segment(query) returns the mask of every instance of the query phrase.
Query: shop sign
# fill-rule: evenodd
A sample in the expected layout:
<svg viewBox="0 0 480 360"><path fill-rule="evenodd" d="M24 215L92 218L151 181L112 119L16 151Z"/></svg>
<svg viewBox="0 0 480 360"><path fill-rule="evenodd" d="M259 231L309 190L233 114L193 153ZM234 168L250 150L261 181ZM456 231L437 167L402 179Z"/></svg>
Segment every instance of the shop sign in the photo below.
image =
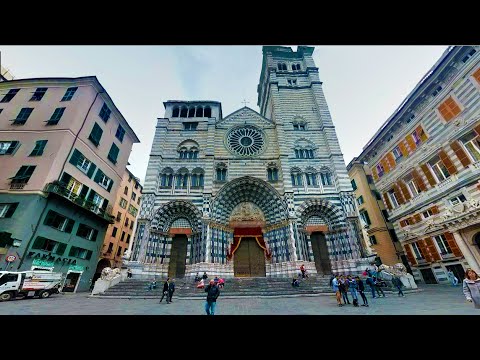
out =
<svg viewBox="0 0 480 360"><path fill-rule="evenodd" d="M32 263L32 266L50 267L55 267L55 265L53 261L49 261L40 259L34 259Z"/></svg>

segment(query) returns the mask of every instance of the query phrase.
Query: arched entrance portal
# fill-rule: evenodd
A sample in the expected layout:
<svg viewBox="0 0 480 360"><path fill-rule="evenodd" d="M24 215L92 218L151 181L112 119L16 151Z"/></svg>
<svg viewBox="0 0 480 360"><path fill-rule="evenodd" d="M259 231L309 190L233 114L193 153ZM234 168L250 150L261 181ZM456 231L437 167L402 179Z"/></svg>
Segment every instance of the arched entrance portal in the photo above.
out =
<svg viewBox="0 0 480 360"><path fill-rule="evenodd" d="M187 247L188 239L185 234L178 234L173 237L168 272L168 276L171 278L183 278L185 275L186 263Z"/></svg>
<svg viewBox="0 0 480 360"><path fill-rule="evenodd" d="M100 278L102 270L107 267L111 267L111 261L107 259L102 259L98 262L97 266L96 271L92 279L92 285L91 283L92 287L94 283Z"/></svg>
<svg viewBox="0 0 480 360"><path fill-rule="evenodd" d="M316 269L318 274L332 274L330 261L328 253L328 248L326 242L325 235L321 232L313 232L310 237L312 248L315 264Z"/></svg>

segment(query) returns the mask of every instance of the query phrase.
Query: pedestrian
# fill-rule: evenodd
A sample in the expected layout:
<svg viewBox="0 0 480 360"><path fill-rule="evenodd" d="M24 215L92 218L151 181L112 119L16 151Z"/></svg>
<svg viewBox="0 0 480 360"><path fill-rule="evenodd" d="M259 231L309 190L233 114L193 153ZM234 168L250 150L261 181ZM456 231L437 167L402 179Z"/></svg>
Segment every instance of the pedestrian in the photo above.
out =
<svg viewBox="0 0 480 360"><path fill-rule="evenodd" d="M352 296L352 302L355 307L359 307L358 303L357 288L357 284L354 278L350 275L348 277L348 287Z"/></svg>
<svg viewBox="0 0 480 360"><path fill-rule="evenodd" d="M361 280L359 276L355 276L357 277L355 278L358 288L358 292L359 292L361 296L363 301L363 305L361 306L365 306L368 307L368 301L365 294L364 295L364 290L365 290L363 281Z"/></svg>
<svg viewBox="0 0 480 360"><path fill-rule="evenodd" d="M204 280L208 279L208 276L206 272L204 272L204 275L203 273L202 277Z"/></svg>
<svg viewBox="0 0 480 360"><path fill-rule="evenodd" d="M200 279L199 274L197 271L194 281L195 281L195 283L199 281L200 281L201 277Z"/></svg>
<svg viewBox="0 0 480 360"><path fill-rule="evenodd" d="M204 279L201 279L198 283L196 287L198 288L202 288L202 290L205 286L204 281Z"/></svg>
<svg viewBox="0 0 480 360"><path fill-rule="evenodd" d="M337 304L340 307L344 305L341 302L341 292L339 286L340 286L339 277L337 274L332 280L331 282L332 286L332 290L334 291L336 296Z"/></svg>
<svg viewBox="0 0 480 360"><path fill-rule="evenodd" d="M367 272L367 275L366 284L369 285L370 288L372 293L372 297L375 298L376 298L375 291L375 286L373 278L369 272Z"/></svg>
<svg viewBox="0 0 480 360"><path fill-rule="evenodd" d="M218 282L218 285L220 289L223 289L225 282L226 281L222 278L220 278Z"/></svg>
<svg viewBox="0 0 480 360"><path fill-rule="evenodd" d="M339 288L345 305L346 304L350 304L350 302L348 298L348 280L342 275L341 274L339 281Z"/></svg>
<svg viewBox="0 0 480 360"><path fill-rule="evenodd" d="M160 300L160 304L165 296L167 297L166 301L169 302L168 295L169 282L169 278L168 277L164 283L163 287L162 296Z"/></svg>
<svg viewBox="0 0 480 360"><path fill-rule="evenodd" d="M213 279L212 279L205 289L205 292L207 292L207 297L205 305L205 310L207 315L213 315L215 314L216 306L216 301L219 295L220 295L220 291L218 287L215 283Z"/></svg>
<svg viewBox="0 0 480 360"><path fill-rule="evenodd" d="M297 278L295 277L293 277L292 282L292 287L299 287L299 282Z"/></svg>
<svg viewBox="0 0 480 360"><path fill-rule="evenodd" d="M398 291L398 296L404 296L404 294L401 288L403 284L402 284L401 280L397 276L393 276L392 279L392 284L397 288L399 292Z"/></svg>
<svg viewBox="0 0 480 360"><path fill-rule="evenodd" d="M458 279L450 269L449 269L447 273L448 278L451 282L453 287L458 285Z"/></svg>
<svg viewBox="0 0 480 360"><path fill-rule="evenodd" d="M167 303L171 303L172 301L173 294L175 290L175 278L174 280L173 277L168 286L168 296Z"/></svg>
<svg viewBox="0 0 480 360"><path fill-rule="evenodd" d="M218 284L219 279L218 276L215 276L214 280L215 284L219 285Z"/></svg>
<svg viewBox="0 0 480 360"><path fill-rule="evenodd" d="M473 269L469 268L466 271L465 278L463 281L463 292L468 302L473 302L476 309L480 309L480 278L476 272Z"/></svg>
<svg viewBox="0 0 480 360"><path fill-rule="evenodd" d="M300 267L301 272L302 276L303 279L308 278L308 276L306 272L306 269L303 263Z"/></svg>
<svg viewBox="0 0 480 360"><path fill-rule="evenodd" d="M154 278L150 284L149 282L148 290L151 291L152 289L156 289L156 281Z"/></svg>
<svg viewBox="0 0 480 360"><path fill-rule="evenodd" d="M130 268L128 268L127 271L127 278L132 278L132 272Z"/></svg>
<svg viewBox="0 0 480 360"><path fill-rule="evenodd" d="M381 289L382 284L381 280L377 279L379 278L374 277L374 283L375 289L377 293L377 294L380 298L380 292L383 297L387 297L386 296L382 288Z"/></svg>

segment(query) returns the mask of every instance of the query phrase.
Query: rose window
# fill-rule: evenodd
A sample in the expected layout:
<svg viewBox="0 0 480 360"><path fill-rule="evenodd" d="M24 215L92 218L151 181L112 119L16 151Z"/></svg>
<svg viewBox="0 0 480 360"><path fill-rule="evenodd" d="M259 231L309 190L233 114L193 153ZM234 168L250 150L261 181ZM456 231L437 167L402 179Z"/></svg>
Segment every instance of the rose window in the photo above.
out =
<svg viewBox="0 0 480 360"><path fill-rule="evenodd" d="M231 130L227 136L227 144L230 151L238 155L245 156L253 156L259 154L263 150L265 141L263 133L258 129L252 126L247 126Z"/></svg>

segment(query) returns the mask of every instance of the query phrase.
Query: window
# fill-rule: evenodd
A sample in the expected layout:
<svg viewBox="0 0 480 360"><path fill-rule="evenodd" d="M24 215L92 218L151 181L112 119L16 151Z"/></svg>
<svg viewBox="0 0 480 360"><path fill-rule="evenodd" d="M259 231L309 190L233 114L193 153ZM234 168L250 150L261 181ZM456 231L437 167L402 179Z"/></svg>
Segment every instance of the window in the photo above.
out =
<svg viewBox="0 0 480 360"><path fill-rule="evenodd" d="M138 181L137 183L136 181L134 187L136 189L138 189L139 185Z"/></svg>
<svg viewBox="0 0 480 360"><path fill-rule="evenodd" d="M365 222L366 225L371 225L371 222L367 211L365 209L364 211L360 211L360 215L361 219Z"/></svg>
<svg viewBox="0 0 480 360"><path fill-rule="evenodd" d="M32 151L29 156L41 156L47 143L47 140L37 140L36 143L35 147Z"/></svg>
<svg viewBox="0 0 480 360"><path fill-rule="evenodd" d="M293 124L293 127L295 131L305 131L306 129L306 128L305 124L295 124L297 123Z"/></svg>
<svg viewBox="0 0 480 360"><path fill-rule="evenodd" d="M460 107L457 104L454 99L450 96L443 103L442 102L438 108L438 109L443 118L448 122L449 121L458 115L461 111Z"/></svg>
<svg viewBox="0 0 480 360"><path fill-rule="evenodd" d="M395 189L390 189L387 193L391 202L393 207L395 208L399 206L399 204L396 197L394 190Z"/></svg>
<svg viewBox="0 0 480 360"><path fill-rule="evenodd" d="M384 169L382 165L383 164L377 164L376 167L377 172L379 177L382 177L384 173Z"/></svg>
<svg viewBox="0 0 480 360"><path fill-rule="evenodd" d="M71 233L72 230L74 225L75 221L64 216L50 209L46 216L43 224L54 228L60 231L68 233Z"/></svg>
<svg viewBox="0 0 480 360"><path fill-rule="evenodd" d="M419 260L424 258L416 242L412 243L411 242L411 246L414 252L415 256L416 259Z"/></svg>
<svg viewBox="0 0 480 360"><path fill-rule="evenodd" d="M427 163L430 168L436 177L437 183L441 182L447 179L450 175L446 167L439 157L435 157L435 158L431 160Z"/></svg>
<svg viewBox="0 0 480 360"><path fill-rule="evenodd" d="M287 71L287 67L285 63L278 63L277 66L278 70L281 71Z"/></svg>
<svg viewBox="0 0 480 360"><path fill-rule="evenodd" d="M46 125L57 125L63 114L66 108L64 107L60 108L56 108L50 119L47 121Z"/></svg>
<svg viewBox="0 0 480 360"><path fill-rule="evenodd" d="M372 184L374 183L372 175L366 175L367 182L368 184Z"/></svg>
<svg viewBox="0 0 480 360"><path fill-rule="evenodd" d="M415 114L412 114L406 121L406 123L410 123L415 117Z"/></svg>
<svg viewBox="0 0 480 360"><path fill-rule="evenodd" d="M113 249L113 243L109 243L109 244L108 248L107 253L111 253Z"/></svg>
<svg viewBox="0 0 480 360"><path fill-rule="evenodd" d="M120 247L118 247L117 251L116 256L121 256L122 248Z"/></svg>
<svg viewBox="0 0 480 360"><path fill-rule="evenodd" d="M78 157L78 161L76 165L79 169L86 173L87 173L92 163L87 159L80 153L80 156Z"/></svg>
<svg viewBox="0 0 480 360"><path fill-rule="evenodd" d="M423 218L425 219L433 215L433 212L429 209L423 212L422 213Z"/></svg>
<svg viewBox="0 0 480 360"><path fill-rule="evenodd" d="M138 212L138 211L134 206L130 205L129 204L128 212L134 217L136 217Z"/></svg>
<svg viewBox="0 0 480 360"><path fill-rule="evenodd" d="M12 179L11 177L11 184L24 184L28 183L28 182L36 167L37 166L22 166L17 173Z"/></svg>
<svg viewBox="0 0 480 360"><path fill-rule="evenodd" d="M126 243L129 244L131 235L129 234L127 234L127 236ZM133 226L133 221L132 224ZM132 225L131 227L133 227Z"/></svg>
<svg viewBox="0 0 480 360"><path fill-rule="evenodd" d="M289 86L296 86L297 84L297 80L295 79L287 79L287 82Z"/></svg>
<svg viewBox="0 0 480 360"><path fill-rule="evenodd" d="M179 115L179 107L177 106L175 106L172 111L172 117L178 117Z"/></svg>
<svg viewBox="0 0 480 360"><path fill-rule="evenodd" d="M132 230L134 225L134 221L133 220L130 224L130 229Z"/></svg>
<svg viewBox="0 0 480 360"><path fill-rule="evenodd" d="M416 132L417 131L415 131L411 134L414 141L416 143L414 144L418 146L419 143L420 145L421 140L420 138Z"/></svg>
<svg viewBox="0 0 480 360"><path fill-rule="evenodd" d="M449 199L450 204L454 206L455 205L465 202L466 202L466 199L464 195L462 194L461 194L457 196Z"/></svg>
<svg viewBox="0 0 480 360"><path fill-rule="evenodd" d="M0 286L10 282L15 282L18 280L19 274L7 274L9 273L5 274L0 278Z"/></svg>
<svg viewBox="0 0 480 360"><path fill-rule="evenodd" d="M101 138L103 133L103 131L97 123L95 123L90 134L88 138L94 145L98 147Z"/></svg>
<svg viewBox="0 0 480 360"><path fill-rule="evenodd" d="M303 159L304 158L314 158L314 153L312 149L294 149L295 157Z"/></svg>
<svg viewBox="0 0 480 360"><path fill-rule="evenodd" d="M306 173L306 178L307 186L317 186L316 175L315 173Z"/></svg>
<svg viewBox="0 0 480 360"><path fill-rule="evenodd" d="M473 161L474 162L480 161L480 148L479 137L473 132L471 132L465 136L461 139L461 142Z"/></svg>
<svg viewBox="0 0 480 360"><path fill-rule="evenodd" d="M301 173L299 172L295 172L291 174L292 186L302 186L303 184L303 178Z"/></svg>
<svg viewBox="0 0 480 360"><path fill-rule="evenodd" d="M121 208L125 209L127 205L127 200L123 198L122 197L119 203L120 207L123 207Z"/></svg>
<svg viewBox="0 0 480 360"><path fill-rule="evenodd" d="M20 145L21 144L17 141L0 141L0 155L13 155Z"/></svg>
<svg viewBox="0 0 480 360"><path fill-rule="evenodd" d="M70 195L73 194L77 195L79 194L83 184L72 177L69 178L66 188L67 190L67 197L71 198L70 197ZM84 187L87 189L88 189L88 187Z"/></svg>
<svg viewBox="0 0 480 360"><path fill-rule="evenodd" d="M388 231L393 242L398 242L399 240L394 229L388 229Z"/></svg>
<svg viewBox="0 0 480 360"><path fill-rule="evenodd" d="M116 236L118 230L117 227L113 227L112 233L111 236L114 237Z"/></svg>
<svg viewBox="0 0 480 360"><path fill-rule="evenodd" d="M128 217L126 217L125 222L125 226L128 227L129 221Z"/></svg>
<svg viewBox="0 0 480 360"><path fill-rule="evenodd" d="M112 143L112 145L110 149L109 153L107 157L113 164L115 164L117 163L117 159L119 152L119 148L115 145L117 144Z"/></svg>
<svg viewBox="0 0 480 360"><path fill-rule="evenodd" d="M13 124L18 125L22 125L26 123L26 122L33 110L33 108L22 108L17 116L17 118L13 120Z"/></svg>
<svg viewBox="0 0 480 360"><path fill-rule="evenodd" d="M132 192L131 197L131 198L134 202L136 198L136 193Z"/></svg>
<svg viewBox="0 0 480 360"><path fill-rule="evenodd" d="M370 245L376 245L377 243L377 241L375 235L371 235L370 237L369 235Z"/></svg>
<svg viewBox="0 0 480 360"><path fill-rule="evenodd" d="M476 50L472 48L462 60L463 63L465 63L473 56L476 51Z"/></svg>
<svg viewBox="0 0 480 360"><path fill-rule="evenodd" d="M387 210L383 209L382 208L381 212L386 222L390 221L389 220L389 216Z"/></svg>
<svg viewBox="0 0 480 360"><path fill-rule="evenodd" d="M116 221L120 222L119 221L121 220L122 214L121 212L118 212L116 217ZM126 204L125 205L126 207Z"/></svg>
<svg viewBox="0 0 480 360"><path fill-rule="evenodd" d="M124 191L124 195L128 195L128 188L129 187L125 186Z"/></svg>
<svg viewBox="0 0 480 360"><path fill-rule="evenodd" d="M357 190L357 186L355 180L353 179L352 178L351 183L352 187L354 191Z"/></svg>
<svg viewBox="0 0 480 360"><path fill-rule="evenodd" d="M163 173L161 176L161 186L164 187L171 187L173 182L173 174L169 173Z"/></svg>
<svg viewBox="0 0 480 360"><path fill-rule="evenodd" d="M204 117L206 117L210 118L212 115L212 111L210 107L208 105L206 108L205 106L204 113Z"/></svg>
<svg viewBox="0 0 480 360"><path fill-rule="evenodd" d="M227 180L226 179L227 169L223 168L217 168L216 171L216 180L219 181L223 182Z"/></svg>
<svg viewBox="0 0 480 360"><path fill-rule="evenodd" d="M177 179L176 187L179 188L187 188L188 184L188 174L186 173L181 173L176 175L176 181Z"/></svg>
<svg viewBox="0 0 480 360"><path fill-rule="evenodd" d="M90 260L92 253L92 251L77 247L72 246L69 252L69 256L72 257L88 260Z"/></svg>
<svg viewBox="0 0 480 360"><path fill-rule="evenodd" d="M79 87L69 87L61 100L62 101L70 101L78 88Z"/></svg>
<svg viewBox="0 0 480 360"><path fill-rule="evenodd" d="M37 88L33 95L32 96L30 100L31 101L40 101L43 97L45 94L47 90L47 88Z"/></svg>
<svg viewBox="0 0 480 360"><path fill-rule="evenodd" d="M332 186L331 174L328 172L323 173L323 172L319 175L321 175L321 180L323 185L326 186Z"/></svg>
<svg viewBox="0 0 480 360"><path fill-rule="evenodd" d="M357 198L357 201L358 205L362 205L364 202L363 196L361 196Z"/></svg>
<svg viewBox="0 0 480 360"><path fill-rule="evenodd" d="M56 254L57 255L63 255L67 245L47 238L40 236L38 236L35 240L32 246L32 249L34 249L52 252Z"/></svg>
<svg viewBox="0 0 480 360"><path fill-rule="evenodd" d="M193 131L197 129L198 123L199 122L185 122L184 124L183 122L184 130Z"/></svg>
<svg viewBox="0 0 480 360"><path fill-rule="evenodd" d="M433 98L434 97L442 90L442 86L438 86L432 93Z"/></svg>
<svg viewBox="0 0 480 360"><path fill-rule="evenodd" d="M10 102L13 98L19 91L21 89L10 89L7 94L3 95L5 96L0 101L0 103L6 103Z"/></svg>
<svg viewBox="0 0 480 360"><path fill-rule="evenodd" d="M377 200L382 200L381 194L377 191L375 190L373 190L371 191L373 195L374 195Z"/></svg>
<svg viewBox="0 0 480 360"><path fill-rule="evenodd" d="M417 196L420 192L416 185L414 179L413 181L413 178L408 180L407 179L406 184L408 189L412 197L413 197Z"/></svg>
<svg viewBox="0 0 480 360"><path fill-rule="evenodd" d="M120 140L120 142L123 142L123 140L125 132L124 128L120 125L119 124L116 132L116 138Z"/></svg>
<svg viewBox="0 0 480 360"><path fill-rule="evenodd" d="M16 203L6 203L0 204L0 218L11 218L13 215L19 203L18 202Z"/></svg>
<svg viewBox="0 0 480 360"><path fill-rule="evenodd" d="M112 181L111 179L102 172L101 173L100 168L97 172L97 174L101 174L98 177L98 184L108 190Z"/></svg>
<svg viewBox="0 0 480 360"><path fill-rule="evenodd" d="M191 177L191 186L195 188L196 187L203 187L204 185L204 176L202 173L198 174L197 173L193 173Z"/></svg>
<svg viewBox="0 0 480 360"><path fill-rule="evenodd" d="M300 64L292 64L292 70L294 71L298 71L302 68L300 68Z"/></svg>
<svg viewBox="0 0 480 360"><path fill-rule="evenodd" d="M268 168L267 171L267 177L268 181L272 182L274 181L278 181L278 169L276 168Z"/></svg>
<svg viewBox="0 0 480 360"><path fill-rule="evenodd" d="M406 226L410 225L410 218L408 218L404 220L403 221L405 225Z"/></svg>
<svg viewBox="0 0 480 360"><path fill-rule="evenodd" d="M397 160L403 157L403 155L400 150L399 146L396 146L393 150L392 152L394 156L396 161L399 161Z"/></svg>
<svg viewBox="0 0 480 360"><path fill-rule="evenodd" d="M78 228L77 231L76 235L91 241L96 241L97 236L98 234L98 230L92 228L86 225L81 223Z"/></svg>
<svg viewBox="0 0 480 360"><path fill-rule="evenodd" d="M122 233L120 241L122 241L123 243L125 236L125 231L122 231Z"/></svg>
<svg viewBox="0 0 480 360"><path fill-rule="evenodd" d="M106 123L110 117L111 111L106 104L107 103L104 103L99 114L99 117Z"/></svg>
<svg viewBox="0 0 480 360"><path fill-rule="evenodd" d="M452 251L445 236L442 234L440 235L434 236L435 241L438 246L441 255L452 254Z"/></svg>

